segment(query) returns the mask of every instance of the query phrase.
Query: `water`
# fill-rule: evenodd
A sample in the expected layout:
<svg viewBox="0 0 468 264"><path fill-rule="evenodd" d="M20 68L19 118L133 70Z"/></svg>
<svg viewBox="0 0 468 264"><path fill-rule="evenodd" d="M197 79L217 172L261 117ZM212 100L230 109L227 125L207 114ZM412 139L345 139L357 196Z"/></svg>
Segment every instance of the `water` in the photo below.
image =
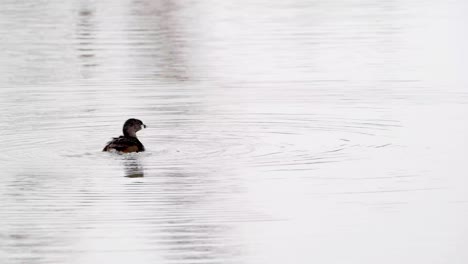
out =
<svg viewBox="0 0 468 264"><path fill-rule="evenodd" d="M213 1L207 0L185 1L59 1L3 1L0 5L0 145L0 257L1 263L365 263L467 263L468 234L467 146L468 80L466 76L466 3L459 1ZM149 127L138 134L148 152L124 155L100 152L109 138L120 135L123 122L130 117L142 119Z"/></svg>

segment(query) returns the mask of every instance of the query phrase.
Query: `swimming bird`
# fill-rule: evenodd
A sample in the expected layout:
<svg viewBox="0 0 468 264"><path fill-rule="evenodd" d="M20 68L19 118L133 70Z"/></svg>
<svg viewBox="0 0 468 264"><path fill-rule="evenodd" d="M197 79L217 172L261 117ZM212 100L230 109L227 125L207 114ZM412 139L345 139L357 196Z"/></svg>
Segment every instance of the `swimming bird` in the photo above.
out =
<svg viewBox="0 0 468 264"><path fill-rule="evenodd" d="M126 153L135 152L140 152L145 151L143 144L139 141L135 133L139 131L143 128L141 127L146 128L146 126L142 121L137 119L131 118L126 121L123 126L123 136L118 137L113 139L107 143L103 150L104 151L110 151L114 150L120 152Z"/></svg>

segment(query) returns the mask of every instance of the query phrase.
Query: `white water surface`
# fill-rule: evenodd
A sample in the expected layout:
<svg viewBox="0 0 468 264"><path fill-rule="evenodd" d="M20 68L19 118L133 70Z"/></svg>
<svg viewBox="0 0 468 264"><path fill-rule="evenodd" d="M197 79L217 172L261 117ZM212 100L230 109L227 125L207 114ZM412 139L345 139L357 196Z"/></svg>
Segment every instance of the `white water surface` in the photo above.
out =
<svg viewBox="0 0 468 264"><path fill-rule="evenodd" d="M20 1L6 0L0 4L0 264L97 263L133 263L340 264L415 264L468 264L468 134L467 21L465 1L404 0L380 1L304 1L124 0ZM149 127L138 134L147 152L124 155L100 152L108 139L119 135L126 118L139 118Z"/></svg>

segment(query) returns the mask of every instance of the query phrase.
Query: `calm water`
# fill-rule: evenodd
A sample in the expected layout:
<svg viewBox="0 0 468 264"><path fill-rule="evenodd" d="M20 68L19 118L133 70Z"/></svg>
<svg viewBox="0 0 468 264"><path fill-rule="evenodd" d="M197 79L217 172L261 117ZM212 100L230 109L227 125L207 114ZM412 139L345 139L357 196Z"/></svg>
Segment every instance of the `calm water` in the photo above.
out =
<svg viewBox="0 0 468 264"><path fill-rule="evenodd" d="M466 3L462 1L357 1L277 1L151 0L91 1L4 1L0 5L0 202L0 263L234 263L251 264L266 263L387 264L402 263L468 263L468 168L466 164L468 153L468 103ZM120 135L123 122L130 117L142 119L149 128L138 133L148 152L136 154L120 155L100 152L109 138Z"/></svg>

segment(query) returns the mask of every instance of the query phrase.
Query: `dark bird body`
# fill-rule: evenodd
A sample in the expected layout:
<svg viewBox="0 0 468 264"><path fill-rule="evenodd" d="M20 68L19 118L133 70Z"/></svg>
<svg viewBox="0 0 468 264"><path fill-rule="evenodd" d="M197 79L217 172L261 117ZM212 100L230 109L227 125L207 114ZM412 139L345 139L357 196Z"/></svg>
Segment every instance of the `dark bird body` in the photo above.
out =
<svg viewBox="0 0 468 264"><path fill-rule="evenodd" d="M107 143L103 150L104 151L112 151L112 150L125 153L136 152L140 152L145 151L143 144L139 141L135 133L146 127L140 120L136 119L128 119L125 123L123 127L123 134L125 135L113 139Z"/></svg>

